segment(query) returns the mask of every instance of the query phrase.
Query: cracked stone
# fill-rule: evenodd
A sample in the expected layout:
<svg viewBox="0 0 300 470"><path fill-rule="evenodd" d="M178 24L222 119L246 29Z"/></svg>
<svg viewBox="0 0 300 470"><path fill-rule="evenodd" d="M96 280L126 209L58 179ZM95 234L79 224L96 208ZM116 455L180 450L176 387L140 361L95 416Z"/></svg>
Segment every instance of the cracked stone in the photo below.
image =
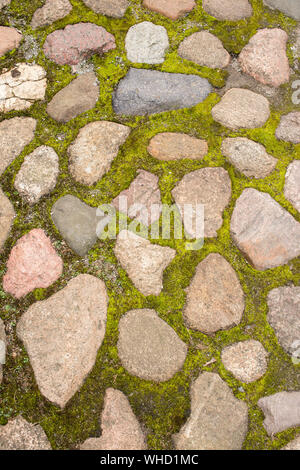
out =
<svg viewBox="0 0 300 470"><path fill-rule="evenodd" d="M143 0L143 6L147 8L163 15L173 20L176 20L186 14L193 10L196 5L195 0Z"/></svg>
<svg viewBox="0 0 300 470"><path fill-rule="evenodd" d="M202 5L203 9L210 15L213 16L219 20L239 21L240 20L251 16L253 12L252 7L248 0L239 0L238 2L235 0L203 0Z"/></svg>
<svg viewBox="0 0 300 470"><path fill-rule="evenodd" d="M235 138L226 138L222 143L221 150L223 154L229 161L233 165L242 173L248 177L261 178L267 177L276 167L278 160L267 153L265 147L262 145L246 138L240 137Z"/></svg>
<svg viewBox="0 0 300 470"><path fill-rule="evenodd" d="M6 356L6 336L5 327L3 322L0 317L0 385L1 385L3 377L3 365L5 364ZM0 449L1 447L1 437L0 439ZM1 436L1 432L0 430L0 434ZM1 430L1 426L0 428Z"/></svg>
<svg viewBox="0 0 300 470"><path fill-rule="evenodd" d="M222 125L231 129L236 130L243 128L253 128L262 127L268 119L270 115L270 108L268 100L264 96L245 89L237 88L233 88L228 90L217 105L213 107L212 112L213 119Z"/></svg>
<svg viewBox="0 0 300 470"><path fill-rule="evenodd" d="M17 335L23 342L28 353L38 386L41 392L47 399L63 408L66 404L79 389L94 365L98 350L102 343L105 334L108 299L104 282L95 277L87 274L82 274L68 281L67 286L46 300L34 303L22 316L17 325Z"/></svg>
<svg viewBox="0 0 300 470"><path fill-rule="evenodd" d="M276 130L275 136L276 134L277 139L282 140L296 144L300 144L300 112L293 112L288 114L281 117L280 123Z"/></svg>
<svg viewBox="0 0 300 470"><path fill-rule="evenodd" d="M231 224L231 235L235 243L255 268L259 270L264 270L274 268L285 264L300 254L300 224L267 193L264 193L252 188L246 188L238 199L232 215Z"/></svg>
<svg viewBox="0 0 300 470"><path fill-rule="evenodd" d="M104 401L104 406L101 418L101 426L102 432L100 438L92 438L88 439L80 446L81 450L143 450L147 448L144 435L141 427L131 408L128 398L120 391L112 388L111 388L106 390Z"/></svg>
<svg viewBox="0 0 300 470"><path fill-rule="evenodd" d="M159 295L163 287L163 272L176 255L176 251L168 247L163 247L153 244L149 241L126 230L122 230L118 236L114 251L123 269L127 271L129 277L137 289L145 296L152 295Z"/></svg>
<svg viewBox="0 0 300 470"><path fill-rule="evenodd" d="M246 383L250 383L259 380L266 372L268 364L267 362L268 354L260 342L253 340L239 342L224 348L222 352L221 359L225 368L231 372L237 380Z"/></svg>
<svg viewBox="0 0 300 470"><path fill-rule="evenodd" d="M12 27L0 26L0 56L1 56L14 49L18 48L22 39L22 34L19 33L16 29Z"/></svg>
<svg viewBox="0 0 300 470"><path fill-rule="evenodd" d="M221 329L227 329L239 324L241 320L245 306L244 295L243 291L236 273L229 263L219 254L212 253L199 263L191 283L186 290L187 296L186 303L183 314L184 320L188 327L202 332L208 334L212 334Z"/></svg>
<svg viewBox="0 0 300 470"><path fill-rule="evenodd" d="M176 450L240 450L246 436L248 428L248 409L246 403L236 398L227 384L216 373L204 372L198 378L192 385L191 390L191 414L185 425L181 429L179 433L173 436Z"/></svg>
<svg viewBox="0 0 300 470"><path fill-rule="evenodd" d="M102 178L105 173L109 170L113 159L117 156L120 146L124 144L131 131L131 128L117 123L104 121L97 121L88 124L81 129L77 137L68 149L68 153L70 157L69 169L71 174L75 180L83 184L92 185Z"/></svg>
<svg viewBox="0 0 300 470"><path fill-rule="evenodd" d="M297 20L300 20L300 5L298 1L296 0L263 0L265 5L266 5L272 9L277 9L289 16L290 16Z"/></svg>
<svg viewBox="0 0 300 470"><path fill-rule="evenodd" d="M78 24L68 25L64 30L57 30L49 34L44 44L43 49L46 57L60 65L75 65L95 54L102 55L116 47L114 36L106 31L103 27L90 23L76 23Z"/></svg>
<svg viewBox="0 0 300 470"><path fill-rule="evenodd" d="M206 31L201 31L193 34L183 40L180 44L178 50L178 55L184 59L191 61L200 65L215 69L216 68L224 68L228 66L230 61L230 55L223 46L222 42L214 35Z"/></svg>
<svg viewBox="0 0 300 470"><path fill-rule="evenodd" d="M0 253L10 233L14 218L16 216L14 208L12 204L9 200L4 193L0 187Z"/></svg>
<svg viewBox="0 0 300 470"><path fill-rule="evenodd" d="M155 310L147 309L139 309L128 311L121 319L119 325L119 339L117 344L119 356L123 366L129 373L145 380L151 380L157 382L163 382L170 379L182 368L186 358L188 348L184 342L180 339L172 328L160 318Z"/></svg>
<svg viewBox="0 0 300 470"><path fill-rule="evenodd" d="M57 254L51 243L51 241L42 229L34 229L19 239L11 252L7 264L7 271L3 278L3 289L18 299L26 295L30 292L37 288L46 288L53 284L61 275L63 271L63 264L62 260Z"/></svg>
<svg viewBox="0 0 300 470"><path fill-rule="evenodd" d="M165 59L165 52L169 46L169 41L167 32L165 28L147 21L133 25L128 31L125 40L125 44L128 60L135 63L158 64L163 63Z"/></svg>
<svg viewBox="0 0 300 470"><path fill-rule="evenodd" d="M97 13L116 18L121 18L124 16L127 9L130 4L128 0L83 0L85 4L95 12Z"/></svg>
<svg viewBox="0 0 300 470"><path fill-rule="evenodd" d="M12 451L19 450L51 450L51 446L43 429L40 425L27 422L22 416L17 416L16 418L11 420L4 426L0 426L0 450L8 450Z"/></svg>
<svg viewBox="0 0 300 470"><path fill-rule="evenodd" d="M298 212L300 212L300 160L295 160L288 166L285 178L285 182L284 193L286 199L295 207Z"/></svg>
<svg viewBox="0 0 300 470"><path fill-rule="evenodd" d="M150 141L147 150L153 157L164 161L184 159L202 159L208 152L208 145L206 141L181 133L175 133L168 132L164 133L160 133L154 136Z"/></svg>
<svg viewBox="0 0 300 470"><path fill-rule="evenodd" d="M69 14L72 10L72 6L69 0L46 0L46 3L42 7L37 9L34 14L31 23L31 27L34 29L46 26L51 24L63 18Z"/></svg>
<svg viewBox="0 0 300 470"><path fill-rule="evenodd" d="M284 391L259 399L258 406L261 408L265 415L265 419L263 423L266 430L269 435L272 435L292 427L300 426L300 391L286 392Z"/></svg>
<svg viewBox="0 0 300 470"><path fill-rule="evenodd" d="M57 154L51 147L45 146L40 146L30 154L26 156L20 169L16 176L14 184L15 187L23 199L30 204L35 204L44 196L50 193L55 188L58 175L59 175L59 159Z"/></svg>

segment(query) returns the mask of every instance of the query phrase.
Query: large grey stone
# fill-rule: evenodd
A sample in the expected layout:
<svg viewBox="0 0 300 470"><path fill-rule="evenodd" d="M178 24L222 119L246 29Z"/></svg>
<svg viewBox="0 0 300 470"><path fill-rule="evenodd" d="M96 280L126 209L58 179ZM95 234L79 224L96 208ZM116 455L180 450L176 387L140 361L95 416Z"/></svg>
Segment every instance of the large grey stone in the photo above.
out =
<svg viewBox="0 0 300 470"><path fill-rule="evenodd" d="M300 4L298 0L264 0L264 4L268 6L273 9L277 9L289 16L290 16L296 19L296 20L300 20Z"/></svg>
<svg viewBox="0 0 300 470"><path fill-rule="evenodd" d="M183 366L187 352L187 346L177 335L173 329L165 322L159 318L155 310L145 309L127 311L127 314L120 319L119 328L118 352L122 363L129 373L137 376L145 380L150 380L158 382L166 381L172 378Z"/></svg>
<svg viewBox="0 0 300 470"><path fill-rule="evenodd" d="M17 416L16 418L11 420L4 426L0 426L0 450L4 451L27 450L51 450L51 446L43 429L40 425L27 422L22 416Z"/></svg>
<svg viewBox="0 0 300 470"><path fill-rule="evenodd" d="M270 436L272 435L292 427L300 426L300 391L294 391L292 392L281 392L261 398L258 402L258 406L261 408L265 415L264 426Z"/></svg>
<svg viewBox="0 0 300 470"><path fill-rule="evenodd" d="M234 396L231 390L225 382L215 373L203 372L193 384L191 388L191 414L188 420L179 433L173 436L176 450L240 450L246 436L248 424L248 411L246 403L239 400Z"/></svg>
<svg viewBox="0 0 300 470"><path fill-rule="evenodd" d="M113 95L113 105L114 109L117 114L133 115L146 115L195 106L197 104L203 102L213 89L207 80L195 75L190 75L161 72L160 71L131 68L128 73L119 83Z"/></svg>
<svg viewBox="0 0 300 470"><path fill-rule="evenodd" d="M0 253L2 249L5 242L9 235L13 221L16 215L12 204L9 200L4 193L0 187Z"/></svg>
<svg viewBox="0 0 300 470"><path fill-rule="evenodd" d="M147 21L133 25L128 31L125 40L125 44L128 60L135 63L158 64L163 63L165 58L165 51L169 46L169 42L167 32L165 28Z"/></svg>
<svg viewBox="0 0 300 470"><path fill-rule="evenodd" d="M77 391L94 365L98 350L102 343L105 333L108 297L106 291L105 284L98 278L86 274L82 274L68 282L67 286L46 300L34 303L22 316L17 325L17 335L23 342L28 353L38 386L42 394L49 400L63 408L66 404Z"/></svg>

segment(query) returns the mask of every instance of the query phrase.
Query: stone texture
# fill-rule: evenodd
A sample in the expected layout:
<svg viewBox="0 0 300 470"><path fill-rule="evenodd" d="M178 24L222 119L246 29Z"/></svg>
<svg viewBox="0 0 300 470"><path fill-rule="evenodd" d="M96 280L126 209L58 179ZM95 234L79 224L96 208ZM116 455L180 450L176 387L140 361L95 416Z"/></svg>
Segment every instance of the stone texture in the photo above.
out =
<svg viewBox="0 0 300 470"><path fill-rule="evenodd" d="M15 213L14 208L12 204L9 200L4 193L0 187L0 253L8 237L16 214Z"/></svg>
<svg viewBox="0 0 300 470"><path fill-rule="evenodd" d="M31 23L31 27L34 29L46 26L51 24L63 18L69 14L72 10L72 6L69 0L46 0L45 4L40 8L37 9L34 14Z"/></svg>
<svg viewBox="0 0 300 470"><path fill-rule="evenodd" d="M51 117L59 122L67 122L81 114L93 108L96 104L99 97L99 87L96 76L92 71L79 76L68 85L57 93L50 102L47 107L47 112Z"/></svg>
<svg viewBox="0 0 300 470"><path fill-rule="evenodd" d="M19 33L16 29L12 27L0 26L0 56L1 56L14 49L18 47L22 39L22 34Z"/></svg>
<svg viewBox="0 0 300 470"><path fill-rule="evenodd" d="M222 352L221 359L225 368L229 370L234 376L238 380L245 383L250 383L259 380L265 373L267 369L267 362L268 354L260 342L253 340L249 340L245 341L239 342L224 348Z"/></svg>
<svg viewBox="0 0 300 470"><path fill-rule="evenodd" d="M196 5L195 0L143 0L143 6L161 14L173 20L176 20L187 13L193 10Z"/></svg>
<svg viewBox="0 0 300 470"><path fill-rule="evenodd" d="M248 44L244 47L239 56L239 62L244 72L250 75L260 82L269 86L277 87L289 81L290 71L288 58L286 52L286 47L288 39L287 33L279 28L273 29L263 29L258 31L250 40Z"/></svg>
<svg viewBox="0 0 300 470"><path fill-rule="evenodd" d="M40 425L27 422L22 416L17 416L16 418L11 420L4 426L0 426L0 450L13 451L17 450L21 451L28 450L51 450L51 446L43 429Z"/></svg>
<svg viewBox="0 0 300 470"><path fill-rule="evenodd" d="M220 20L238 21L244 18L250 17L253 11L251 5L248 0L203 0L202 3L203 9L209 14Z"/></svg>
<svg viewBox="0 0 300 470"><path fill-rule="evenodd" d="M225 382L215 373L203 372L193 384L191 388L191 414L187 422L173 438L177 450L240 450L247 433L248 421L248 411L246 403L239 400L234 396L231 390Z"/></svg>
<svg viewBox="0 0 300 470"><path fill-rule="evenodd" d="M181 133L166 132L155 135L150 141L147 150L153 157L164 161L184 159L202 159L208 152L208 145L206 141Z"/></svg>
<svg viewBox="0 0 300 470"><path fill-rule="evenodd" d="M0 111L5 113L13 110L20 111L30 108L35 100L44 100L47 85L46 72L41 66L33 64L19 63L12 69L0 75Z"/></svg>
<svg viewBox="0 0 300 470"><path fill-rule="evenodd" d="M75 65L95 54L102 55L116 47L114 36L106 31L104 28L93 23L76 23L78 24L68 25L64 30L56 30L48 35L43 48L46 57L60 65Z"/></svg>
<svg viewBox="0 0 300 470"><path fill-rule="evenodd" d="M172 191L172 195L183 218L184 208L184 204L190 204L196 209L196 205L200 204L204 205L204 237L216 237L219 229L223 223L222 213L230 201L231 193L231 181L227 171L220 167L212 168L207 167L187 174ZM185 231L192 236L196 236L195 229L196 216L194 215L191 222L184 220Z"/></svg>
<svg viewBox="0 0 300 470"><path fill-rule="evenodd" d="M17 325L17 335L23 342L28 353L38 386L41 392L47 399L63 408L80 387L94 365L98 349L101 345L105 334L107 309L108 300L105 285L101 280L86 274L81 274L68 282L67 286L46 300L34 303L22 316Z"/></svg>
<svg viewBox="0 0 300 470"><path fill-rule="evenodd" d="M62 260L57 254L52 245L50 240L42 229L34 229L19 239L11 252L7 264L7 271L3 279L3 286L4 290L19 299L27 294L37 288L47 288L57 280L61 275L63 271L63 264Z"/></svg>
<svg viewBox="0 0 300 470"><path fill-rule="evenodd" d="M162 382L170 379L182 368L186 358L187 352L187 346L177 335L173 329L165 322L159 318L155 310L147 309L130 310L121 319L119 325L119 330L118 351L122 364L129 373L145 380L151 380L157 382Z"/></svg>
<svg viewBox="0 0 300 470"><path fill-rule="evenodd" d="M113 204L118 211L122 212L122 201L126 201L127 213L130 218L134 218L138 221L147 226L149 226L156 221L159 220L162 209L161 196L158 183L160 179L155 175L143 170L138 170L138 175L128 188L120 193L120 195L113 200ZM139 204L143 206L141 210Z"/></svg>
<svg viewBox="0 0 300 470"><path fill-rule="evenodd" d="M228 66L230 61L230 55L223 46L222 42L214 35L206 31L201 31L193 34L183 40L178 49L178 55L184 59L197 63L202 66L213 68L224 68Z"/></svg>
<svg viewBox="0 0 300 470"><path fill-rule="evenodd" d="M300 212L300 160L294 160L288 167L286 174L285 181L284 194L286 199L291 202L291 204L295 207L298 212Z"/></svg>
<svg viewBox="0 0 300 470"><path fill-rule="evenodd" d="M268 295L268 304L269 312L268 310L267 320L274 330L280 344L287 353L292 354L295 352L294 346L300 339L300 286L286 286L277 288L270 291Z"/></svg>
<svg viewBox="0 0 300 470"><path fill-rule="evenodd" d="M265 147L262 145L246 138L240 137L235 138L226 138L222 143L221 150L223 154L229 161L233 165L242 173L248 177L261 178L267 177L276 167L278 160L267 153Z"/></svg>
<svg viewBox="0 0 300 470"><path fill-rule="evenodd" d="M125 77L119 83L113 95L113 104L114 110L117 114L134 115L146 115L195 106L205 100L212 90L211 86L207 80L198 76L182 74L162 72L154 70L137 69L131 68Z"/></svg>
<svg viewBox="0 0 300 470"><path fill-rule="evenodd" d="M103 176L110 168L113 159L117 156L120 146L123 145L130 133L131 128L117 123L104 121L97 121L88 124L81 129L73 144L69 147L68 152L70 159L69 169L74 179L79 182L84 184L91 185L100 180Z"/></svg>
<svg viewBox="0 0 300 470"><path fill-rule="evenodd" d="M28 117L16 117L14 118L5 120L0 123L0 146L1 150L0 167L0 176L5 170L32 140L34 138L34 134L36 127L36 120Z"/></svg>
<svg viewBox="0 0 300 470"><path fill-rule="evenodd" d="M124 16L127 9L130 3L128 0L83 0L85 4L95 12L97 13L116 18L120 18Z"/></svg>
<svg viewBox="0 0 300 470"><path fill-rule="evenodd" d="M273 9L277 9L289 16L290 16L296 19L296 20L300 20L300 5L298 1L296 0L264 0L264 4Z"/></svg>
<svg viewBox="0 0 300 470"><path fill-rule="evenodd" d="M123 269L127 271L129 277L137 289L145 296L152 295L159 295L163 287L163 272L176 255L176 251L168 247L163 247L153 244L149 241L126 230L122 230L118 236L114 251Z"/></svg>
<svg viewBox="0 0 300 470"><path fill-rule="evenodd" d="M245 305L243 292L237 276L234 270L228 262L220 255L216 253L212 253L199 263L191 283L186 290L187 297L183 315L184 320L188 327L202 332L208 334L212 334L221 329L225 329L230 328L240 323L243 313Z"/></svg>
<svg viewBox="0 0 300 470"><path fill-rule="evenodd" d="M125 44L128 60L135 63L158 64L163 63L165 59L165 52L169 46L169 41L167 32L165 28L147 21L133 25L128 31L125 40Z"/></svg>
<svg viewBox="0 0 300 470"><path fill-rule="evenodd" d="M259 270L264 270L276 267L287 263L300 254L300 224L269 195L252 188L246 188L238 199L231 220L231 235L235 243L255 268Z"/></svg>
<svg viewBox="0 0 300 470"><path fill-rule="evenodd" d="M300 450L300 435L299 435L282 449L283 450Z"/></svg>
<svg viewBox="0 0 300 470"><path fill-rule="evenodd" d="M292 427L300 426L300 391L295 391L293 392L281 392L262 398L258 401L258 406L261 408L265 415L264 426L269 435L272 435Z"/></svg>
<svg viewBox="0 0 300 470"><path fill-rule="evenodd" d="M0 0L0 9L1 9L10 4L11 0Z"/></svg>
<svg viewBox="0 0 300 470"><path fill-rule="evenodd" d="M98 238L96 233L97 225L96 208L89 206L76 197L71 195L66 195L57 200L53 206L51 213L52 219L57 228L72 250L80 256L85 256L88 252L95 244Z"/></svg>
<svg viewBox="0 0 300 470"><path fill-rule="evenodd" d="M6 336L5 327L3 322L0 317L0 385L1 385L3 377L3 365L5 364L6 356ZM0 447L1 449L1 445L0 443ZM1 438L0 441L1 443ZM0 433L1 435L1 431Z"/></svg>
<svg viewBox="0 0 300 470"><path fill-rule="evenodd" d="M263 96L246 89L233 88L225 93L221 100L212 110L213 119L226 127L236 130L243 128L253 128L262 127L268 119L270 115L270 109L268 100Z"/></svg>
<svg viewBox="0 0 300 470"><path fill-rule="evenodd" d="M293 112L288 114L281 117L280 123L276 130L275 134L278 139L293 143L294 144L300 144L300 112Z"/></svg>
<svg viewBox="0 0 300 470"><path fill-rule="evenodd" d="M81 446L81 450L142 450L146 449L145 438L140 425L132 410L128 399L121 391L110 388L106 390L104 401L104 407L101 418L101 423L102 433L100 438L91 438L86 440Z"/></svg>
<svg viewBox="0 0 300 470"><path fill-rule="evenodd" d="M59 159L57 154L51 147L45 146L40 146L30 154L26 156L20 169L16 176L14 184L15 187L23 199L30 204L35 204L44 196L50 193L55 187L59 171Z"/></svg>

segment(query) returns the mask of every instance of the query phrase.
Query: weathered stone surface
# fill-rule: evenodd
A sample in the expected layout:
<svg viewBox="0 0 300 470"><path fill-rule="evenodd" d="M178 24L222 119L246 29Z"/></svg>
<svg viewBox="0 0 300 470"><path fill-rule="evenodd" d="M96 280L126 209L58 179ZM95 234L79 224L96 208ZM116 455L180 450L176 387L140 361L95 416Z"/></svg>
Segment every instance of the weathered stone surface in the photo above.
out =
<svg viewBox="0 0 300 470"><path fill-rule="evenodd" d="M299 213L300 211L300 160L294 160L289 166L286 173L285 181L284 194L286 199L291 202L292 205L296 208Z"/></svg>
<svg viewBox="0 0 300 470"><path fill-rule="evenodd" d="M298 286L292 287L287 286L276 288L270 291L268 297L268 307L269 309L267 319L274 330L279 342L286 352L292 355L295 351L294 347L300 339L300 287Z"/></svg>
<svg viewBox="0 0 300 470"><path fill-rule="evenodd" d="M63 264L62 260L57 254L52 245L50 240L42 229L34 229L19 239L11 252L7 264L7 271L3 279L3 286L4 290L17 298L21 298L36 288L47 288L52 284L61 276L63 269Z"/></svg>
<svg viewBox="0 0 300 470"><path fill-rule="evenodd" d="M0 317L0 384L2 383L3 375L3 365L5 364L6 356L6 336L5 327L3 322ZM0 434L1 436L1 432L0 430ZM0 437L0 441L1 443L1 439ZM1 449L1 445L0 443L0 447Z"/></svg>
<svg viewBox="0 0 300 470"><path fill-rule="evenodd" d="M225 93L221 100L212 110L213 119L226 127L236 130L243 128L251 128L262 127L268 119L270 115L270 109L268 100L263 96L246 89L233 88Z"/></svg>
<svg viewBox="0 0 300 470"><path fill-rule="evenodd" d="M16 214L15 213L14 208L12 204L9 200L4 193L0 187L0 253L4 245L4 244L8 237Z"/></svg>
<svg viewBox="0 0 300 470"><path fill-rule="evenodd" d="M105 285L100 279L85 274L81 274L69 282L66 287L46 300L35 303L24 313L17 325L17 335L23 342L28 353L38 386L42 394L49 400L63 408L78 390L95 363L97 352L102 343L105 333L108 300Z"/></svg>
<svg viewBox="0 0 300 470"><path fill-rule="evenodd" d="M40 198L50 193L55 187L59 171L59 159L57 154L51 147L45 146L40 146L30 154L26 156L22 165L15 179L14 186L20 194L23 199L30 204L34 204L38 202Z"/></svg>
<svg viewBox="0 0 300 470"><path fill-rule="evenodd" d="M41 66L33 64L19 63L12 69L0 75L0 112L8 112L14 110L19 111L27 109L32 106L34 101L44 99L47 85L46 72Z"/></svg>
<svg viewBox="0 0 300 470"><path fill-rule="evenodd" d="M195 106L206 98L213 89L207 80L195 75L191 75L161 72L154 70L137 69L131 68L125 77L119 83L113 95L113 105L114 109L117 114L133 115L146 115Z"/></svg>
<svg viewBox="0 0 300 470"><path fill-rule="evenodd" d="M7 450L11 451L18 450L51 450L51 446L43 429L40 425L27 422L22 416L17 416L16 418L11 420L4 426L0 426L0 450Z"/></svg>
<svg viewBox="0 0 300 470"><path fill-rule="evenodd" d="M261 398L258 402L258 406L261 408L265 415L264 426L269 435L275 434L291 427L300 426L300 391L295 391L293 392L282 392L274 394L273 395Z"/></svg>
<svg viewBox="0 0 300 470"><path fill-rule="evenodd" d="M178 49L178 55L184 59L197 63L202 66L213 68L223 68L227 67L230 61L230 55L223 46L222 42L214 35L206 31L200 31L193 34L183 40Z"/></svg>
<svg viewBox="0 0 300 470"><path fill-rule="evenodd" d="M5 170L23 150L25 146L29 144L34 137L34 133L36 128L36 120L28 117L16 117L11 119L5 120L0 123L0 146L1 150L0 167L0 176Z"/></svg>
<svg viewBox="0 0 300 470"><path fill-rule="evenodd" d="M57 30L48 35L43 48L45 55L50 59L60 65L75 65L95 54L101 55L116 47L114 36L106 31L104 28L93 23L77 23L79 24L69 25L63 30Z"/></svg>
<svg viewBox="0 0 300 470"><path fill-rule="evenodd" d="M81 450L142 450L146 449L145 437L142 431L141 427L130 406L129 400L121 391L110 388L106 390L104 401L104 407L101 418L101 423L102 433L100 438L91 438L86 440L81 446Z"/></svg>
<svg viewBox="0 0 300 470"><path fill-rule="evenodd" d="M300 254L300 224L269 195L252 188L246 188L238 199L231 220L231 235L235 243L257 270L264 270L283 265Z"/></svg>
<svg viewBox="0 0 300 470"><path fill-rule="evenodd" d="M191 414L188 420L179 433L173 436L176 449L181 450L240 450L246 436L248 424L248 411L246 403L235 398L231 390L225 382L215 373L203 372L198 378L191 387Z"/></svg>
<svg viewBox="0 0 300 470"><path fill-rule="evenodd" d="M260 379L265 373L267 369L267 362L268 354L260 342L253 340L248 340L246 341L239 342L224 348L222 352L221 359L225 368L229 370L237 379L245 383L250 383Z"/></svg>
<svg viewBox="0 0 300 470"><path fill-rule="evenodd" d="M300 450L300 435L299 435L282 449L283 450Z"/></svg>
<svg viewBox="0 0 300 470"><path fill-rule="evenodd" d="M92 72L90 72L79 76L68 85L57 93L52 99L50 103L48 104L47 109L48 114L54 119L60 122L67 122L81 114L91 109L95 106L99 96L99 87L96 75Z"/></svg>
<svg viewBox="0 0 300 470"><path fill-rule="evenodd" d="M76 197L71 195L66 195L57 200L55 204L53 205L51 213L52 219L57 228L72 250L80 256L85 256L88 252L95 244L98 238L96 233L97 225L96 208L89 206Z"/></svg>
<svg viewBox="0 0 300 470"><path fill-rule="evenodd" d="M165 52L169 45L169 41L167 32L165 28L147 21L133 25L128 31L125 40L125 44L128 60L136 63L159 64L164 62L165 58Z"/></svg>
<svg viewBox="0 0 300 470"><path fill-rule="evenodd" d="M46 0L45 4L40 8L36 10L34 14L31 22L31 26L33 29L46 26L51 24L58 20L63 18L69 14L72 10L72 6L69 0Z"/></svg>
<svg viewBox="0 0 300 470"><path fill-rule="evenodd" d="M203 0L202 3L203 9L209 14L220 20L238 21L244 18L251 16L253 11L251 6L248 0L239 0L238 2L235 0Z"/></svg>
<svg viewBox="0 0 300 470"><path fill-rule="evenodd" d="M127 369L130 374L135 375L145 380L150 380L158 382L166 381L172 378L183 366L187 352L187 346L177 335L173 329L165 322L159 318L155 310L147 309L130 310L121 319L119 325L119 339L117 344L119 356L123 366Z"/></svg>
<svg viewBox="0 0 300 470"><path fill-rule="evenodd" d="M112 201L116 209L121 212L125 213L127 212L122 210L124 202L126 202L126 207L128 216L137 220L147 226L149 226L160 218L162 207L160 190L158 185L159 179L156 175L143 170L138 170L138 175L128 188L120 193L121 194ZM141 208L138 206L140 205L144 206Z"/></svg>
<svg viewBox="0 0 300 470"><path fill-rule="evenodd" d="M239 56L239 62L244 72L252 76L261 83L275 87L279 87L280 85L289 81L290 73L289 63L286 51L286 47L288 36L286 32L278 28L273 29L264 29L260 30L253 36L251 38L248 44L244 47Z"/></svg>
<svg viewBox="0 0 300 470"><path fill-rule="evenodd" d="M182 159L201 159L208 153L208 145L206 141L192 137L186 134L167 132L155 135L150 141L147 150L153 157L164 161Z"/></svg>
<svg viewBox="0 0 300 470"><path fill-rule="evenodd" d="M262 145L246 138L240 137L235 138L226 138L222 143L221 150L223 154L237 169L248 177L264 178L270 174L275 168L278 160L267 153L265 147Z"/></svg>
<svg viewBox="0 0 300 470"><path fill-rule="evenodd" d="M222 226L223 220L222 215L224 210L230 201L231 193L231 181L227 171L220 167L212 168L207 167L187 174L172 191L172 195L183 217L184 209L184 204L190 204L196 209L196 205L204 204L204 237L213 237L217 236L217 230ZM192 236L196 236L196 211L191 222L188 219L184 220L185 231Z"/></svg>
<svg viewBox="0 0 300 470"><path fill-rule="evenodd" d="M293 112L288 114L281 117L280 123L276 130L276 136L278 139L293 143L294 144L300 144L300 112Z"/></svg>
<svg viewBox="0 0 300 470"><path fill-rule="evenodd" d="M127 9L130 3L128 0L83 0L86 5L90 8L97 13L116 18L120 18L124 16Z"/></svg>
<svg viewBox="0 0 300 470"><path fill-rule="evenodd" d="M183 315L185 322L189 328L201 331L207 334L211 334L219 330L232 327L240 323L243 313L245 304L243 291L239 282L237 275L229 263L220 255L216 253L212 253L206 257L203 261L198 264L195 274L190 285L186 290L187 295L186 304Z"/></svg>
<svg viewBox="0 0 300 470"><path fill-rule="evenodd" d="M1 56L10 51L18 47L22 39L22 34L19 33L16 29L12 27L0 26L0 56Z"/></svg>
<svg viewBox="0 0 300 470"><path fill-rule="evenodd" d="M105 121L97 121L88 124L81 129L77 137L68 150L70 158L70 162L69 166L70 172L76 181L84 184L91 185L98 181L110 168L111 163L118 153L120 146L124 144L131 131L130 127L125 126L117 123Z"/></svg>
<svg viewBox="0 0 300 470"><path fill-rule="evenodd" d="M300 5L297 0L264 0L264 4L268 6L273 9L277 9L289 16L290 16L296 19L296 20L300 20Z"/></svg>
<svg viewBox="0 0 300 470"><path fill-rule="evenodd" d="M185 14L193 10L196 5L195 0L143 0L143 6L161 14L173 20L176 20Z"/></svg>
<svg viewBox="0 0 300 470"><path fill-rule="evenodd" d="M163 272L176 255L176 251L168 247L162 247L158 245L151 244L150 241L138 236L133 233L123 229L118 236L114 251L123 269L127 271L129 277L137 288L144 296L153 295L159 295L163 287Z"/></svg>
<svg viewBox="0 0 300 470"><path fill-rule="evenodd" d="M1 9L10 4L11 0L0 0L0 9Z"/></svg>

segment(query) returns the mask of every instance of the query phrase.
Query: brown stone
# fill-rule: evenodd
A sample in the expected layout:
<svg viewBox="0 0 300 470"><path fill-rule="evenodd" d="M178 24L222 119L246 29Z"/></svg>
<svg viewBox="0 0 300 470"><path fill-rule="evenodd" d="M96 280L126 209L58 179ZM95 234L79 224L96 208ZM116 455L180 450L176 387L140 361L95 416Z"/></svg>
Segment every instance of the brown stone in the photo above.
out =
<svg viewBox="0 0 300 470"><path fill-rule="evenodd" d="M14 207L4 193L0 187L0 253L4 245L4 244L8 237L16 214L15 215Z"/></svg>
<svg viewBox="0 0 300 470"><path fill-rule="evenodd" d="M143 6L161 14L173 20L176 20L185 14L191 12L196 5L195 0L143 0Z"/></svg>
<svg viewBox="0 0 300 470"><path fill-rule="evenodd" d="M223 68L227 67L230 61L230 55L223 46L222 42L215 36L207 31L201 31L192 34L183 40L179 46L178 51L178 55L184 59L191 61L203 66L215 69L216 68Z"/></svg>
<svg viewBox="0 0 300 470"><path fill-rule="evenodd" d="M69 14L72 10L72 6L69 0L46 0L45 4L40 8L37 9L34 14L31 23L31 27L34 29L46 26L51 24L63 18Z"/></svg>
<svg viewBox="0 0 300 470"><path fill-rule="evenodd" d="M245 383L250 383L259 380L265 373L267 369L267 360L268 354L260 342L253 340L239 342L224 348L222 352L221 359L225 368L229 370L234 376L238 380Z"/></svg>
<svg viewBox="0 0 300 470"><path fill-rule="evenodd" d="M0 56L1 56L10 51L18 47L22 39L22 35L15 28L3 26L0 26Z"/></svg>
<svg viewBox="0 0 300 470"><path fill-rule="evenodd" d="M153 157L164 161L184 159L201 159L208 153L208 145L206 141L192 137L186 134L167 132L165 133L160 133L154 136L150 141L147 150Z"/></svg>
<svg viewBox="0 0 300 470"><path fill-rule="evenodd" d="M130 3L128 0L83 0L85 4L95 12L97 13L116 18L120 18L124 16L127 9Z"/></svg>
<svg viewBox="0 0 300 470"><path fill-rule="evenodd" d="M251 16L253 12L251 5L248 0L203 0L202 5L203 9L209 14L220 20L238 21L244 18Z"/></svg>
<svg viewBox="0 0 300 470"><path fill-rule="evenodd" d="M15 417L17 418L11 420L4 426L0 426L0 450L7 450L11 451L18 450L51 450L51 446L44 431L40 425L36 424L32 424L28 422L20 416Z"/></svg>
<svg viewBox="0 0 300 470"><path fill-rule="evenodd" d="M261 398L258 402L258 406L261 408L265 415L264 426L269 435L272 435L292 427L300 426L300 392L295 391L293 392L281 392Z"/></svg>

